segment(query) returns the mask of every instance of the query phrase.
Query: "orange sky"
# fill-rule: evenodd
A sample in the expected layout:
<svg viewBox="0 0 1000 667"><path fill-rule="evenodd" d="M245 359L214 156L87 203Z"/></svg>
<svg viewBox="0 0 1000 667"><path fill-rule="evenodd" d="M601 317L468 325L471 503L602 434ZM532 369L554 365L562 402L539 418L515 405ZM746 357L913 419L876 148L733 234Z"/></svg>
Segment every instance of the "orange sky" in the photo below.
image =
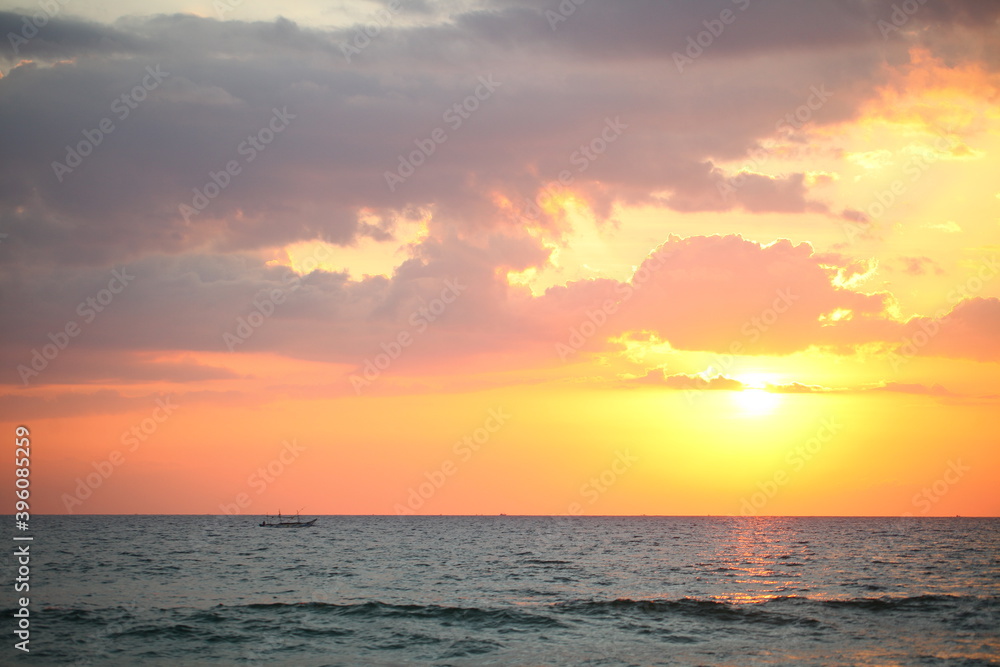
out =
<svg viewBox="0 0 1000 667"><path fill-rule="evenodd" d="M114 25L84 7L64 28L141 33L144 48L123 46L114 56L32 41L0 63L0 122L12 128L2 162L14 188L0 192L0 278L6 307L0 416L8 433L21 424L31 429L33 513L91 513L530 514L998 515L1000 462L1000 128L997 20L927 7L885 39L874 25L891 3L872 3L866 16L828 16L829 8L800 8L787 21L826 37L776 44L767 26L768 3L743 15L680 73L672 56L700 26L698 9L651 9L649 17L601 6L550 29L498 9L457 20L439 5L422 22L408 16L351 62L321 44L350 38L354 16L323 23L304 2L297 19L308 40L269 42L250 29L254 9L216 21L210 8L184 8L202 16ZM51 169L108 114L116 127L60 180ZM135 88L151 54L171 73L137 99ZM228 179L194 216L178 209L228 170ZM74 95L75 110L32 112L34 106ZM122 119L106 102L130 94L136 108ZM674 41L649 38L643 24L668 25ZM434 27L448 26L434 47L418 47ZM249 135L262 142L251 161L240 147ZM263 133L274 114L289 118L286 129ZM386 172L401 175L398 187L386 188ZM585 40L594 25L611 34ZM521 34L516 47L496 34Z"/></svg>

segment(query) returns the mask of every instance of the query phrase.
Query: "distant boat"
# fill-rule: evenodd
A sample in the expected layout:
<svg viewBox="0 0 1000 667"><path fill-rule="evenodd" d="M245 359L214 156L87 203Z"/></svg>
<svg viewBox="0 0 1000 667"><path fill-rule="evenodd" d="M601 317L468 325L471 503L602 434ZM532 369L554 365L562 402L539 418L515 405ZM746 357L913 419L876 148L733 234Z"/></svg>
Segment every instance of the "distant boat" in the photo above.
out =
<svg viewBox="0 0 1000 667"><path fill-rule="evenodd" d="M295 515L294 520L290 517L281 515L280 510L277 516L277 521L268 521L271 517L267 516L259 525L261 527L296 528L311 527L317 520L316 518L306 521L301 520L298 513Z"/></svg>

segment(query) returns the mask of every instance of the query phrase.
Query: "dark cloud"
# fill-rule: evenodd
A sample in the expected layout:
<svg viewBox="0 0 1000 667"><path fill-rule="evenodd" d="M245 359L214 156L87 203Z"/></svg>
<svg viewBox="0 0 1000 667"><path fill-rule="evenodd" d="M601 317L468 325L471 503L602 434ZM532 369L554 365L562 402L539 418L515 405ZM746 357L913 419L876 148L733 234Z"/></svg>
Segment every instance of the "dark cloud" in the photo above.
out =
<svg viewBox="0 0 1000 667"><path fill-rule="evenodd" d="M731 3L587 4L553 34L540 7L500 2L447 23L387 29L349 63L340 48L354 34L351 29L320 31L281 19L271 22L219 21L183 15L123 19L109 26L54 17L19 55L6 54L9 70L0 83L0 221L18 254L33 260L96 265L147 253L247 250L318 238L345 245L373 231L359 222L361 209L383 216L391 235L393 219L410 206L435 206L435 215L469 231L509 226L512 220L497 210L492 195L501 191L520 208L565 171L600 211L609 212L613 201L658 203L683 211L743 208L752 212L824 212L825 206L811 200L800 173L774 179L754 174L729 198L720 197L718 161L740 159L822 85L832 93L809 122L835 122L851 117L877 81L881 48L865 42L867 19L859 7L840 4L754 3L707 52L699 74L680 76L670 56L689 32ZM390 190L385 179L439 128L447 137L413 174ZM718 55L802 48L801 56L770 62L766 71L741 60L719 70L707 62ZM248 138L266 131L276 108L294 117L263 151L241 152ZM213 173L227 183L201 212L186 217L180 209L214 188ZM858 51L833 67L824 49L851 46ZM78 167L55 174L54 161L70 165L76 148L90 152ZM165 74L151 90L140 89L151 67ZM605 123L617 118L625 128L610 142ZM476 112L444 115L465 100ZM230 178L223 173L230 160L241 170ZM597 70L579 54L607 62ZM16 26L19 16L6 13L3 22ZM618 62L611 56L624 48L629 57ZM106 118L114 130L96 133ZM500 85L483 90L484 78Z"/></svg>
<svg viewBox="0 0 1000 667"><path fill-rule="evenodd" d="M118 53L133 53L142 48L142 40L139 36L107 25L61 17L56 17L40 23L31 13L27 15L6 11L0 11L0 33L5 37L0 46L0 62L15 63L22 59L34 59L53 60L78 57L82 55L110 55ZM38 12L37 16L46 16L47 13Z"/></svg>

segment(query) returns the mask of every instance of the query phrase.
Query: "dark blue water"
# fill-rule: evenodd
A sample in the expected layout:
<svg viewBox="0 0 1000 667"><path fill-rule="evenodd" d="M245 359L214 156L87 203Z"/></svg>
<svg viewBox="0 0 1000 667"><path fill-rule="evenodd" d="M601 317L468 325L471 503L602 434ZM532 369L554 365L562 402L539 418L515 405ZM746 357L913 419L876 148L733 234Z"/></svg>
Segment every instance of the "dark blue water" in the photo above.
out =
<svg viewBox="0 0 1000 667"><path fill-rule="evenodd" d="M764 664L959 665L1000 664L1000 520L988 519L545 517L321 517L314 528L295 530L258 528L259 517L76 517L34 518L31 655L17 655L9 645L0 650L0 663L42 665L555 665ZM4 607L13 607L8 585Z"/></svg>

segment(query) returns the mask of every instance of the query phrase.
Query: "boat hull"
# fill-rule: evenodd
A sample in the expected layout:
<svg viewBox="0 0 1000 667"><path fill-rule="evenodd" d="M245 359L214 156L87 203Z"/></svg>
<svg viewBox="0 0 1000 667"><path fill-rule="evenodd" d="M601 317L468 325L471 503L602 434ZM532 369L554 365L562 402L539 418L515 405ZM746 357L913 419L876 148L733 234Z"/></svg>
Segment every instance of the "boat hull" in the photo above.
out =
<svg viewBox="0 0 1000 667"><path fill-rule="evenodd" d="M313 519L305 522L282 522L274 523L262 522L258 525L261 527L284 528L301 528L310 527L314 525L317 519Z"/></svg>

